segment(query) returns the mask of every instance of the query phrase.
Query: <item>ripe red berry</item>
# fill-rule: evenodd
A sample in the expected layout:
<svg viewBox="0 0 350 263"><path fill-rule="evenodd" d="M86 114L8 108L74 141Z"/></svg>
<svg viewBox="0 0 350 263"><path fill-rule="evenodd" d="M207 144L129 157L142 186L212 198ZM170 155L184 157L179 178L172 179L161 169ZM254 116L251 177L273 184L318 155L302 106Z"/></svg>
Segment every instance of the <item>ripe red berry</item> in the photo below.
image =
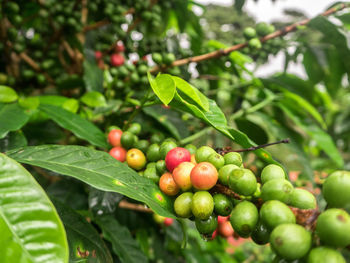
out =
<svg viewBox="0 0 350 263"><path fill-rule="evenodd" d="M95 56L96 60L98 60L102 59L103 54L102 53L101 51L95 51Z"/></svg>
<svg viewBox="0 0 350 263"><path fill-rule="evenodd" d="M110 62L112 66L117 67L118 67L124 64L125 60L123 56L124 55L122 55L118 53L115 53L110 56Z"/></svg>
<svg viewBox="0 0 350 263"><path fill-rule="evenodd" d="M190 162L191 160L191 156L190 152L186 149L181 147L176 147L169 151L166 156L165 159L167 169L171 172L181 163L184 162Z"/></svg>
<svg viewBox="0 0 350 263"><path fill-rule="evenodd" d="M206 162L202 162L198 164L192 169L190 176L192 184L196 189L201 190L208 190L212 188L216 183L218 179L218 174L217 169L210 163Z"/></svg>
<svg viewBox="0 0 350 263"><path fill-rule="evenodd" d="M232 236L234 232L234 231L230 222L229 221L225 221L227 222L224 222L218 225L218 232L221 236L226 237Z"/></svg>
<svg viewBox="0 0 350 263"><path fill-rule="evenodd" d="M108 135L108 141L111 145L115 147L117 146L121 146L121 137L123 133L122 130L118 129L114 129L110 131Z"/></svg>
<svg viewBox="0 0 350 263"><path fill-rule="evenodd" d="M181 189L183 191L187 191L191 189L192 187L190 176L192 170L195 166L193 163L189 162L183 162L177 166L173 171L173 178L176 183Z"/></svg>
<svg viewBox="0 0 350 263"><path fill-rule="evenodd" d="M121 162L124 162L126 159L126 153L127 153L125 149L119 146L115 147L113 147L109 152L109 154L117 160Z"/></svg>
<svg viewBox="0 0 350 263"><path fill-rule="evenodd" d="M211 240L214 240L216 237L218 233L217 229L212 233Z"/></svg>
<svg viewBox="0 0 350 263"><path fill-rule="evenodd" d="M125 51L125 47L123 43L122 42L118 42L116 46L115 47L115 52L120 53Z"/></svg>
<svg viewBox="0 0 350 263"><path fill-rule="evenodd" d="M164 223L165 226L168 226L172 225L173 222L173 218L165 218Z"/></svg>
<svg viewBox="0 0 350 263"><path fill-rule="evenodd" d="M218 216L218 224L221 224L229 220L229 216Z"/></svg>

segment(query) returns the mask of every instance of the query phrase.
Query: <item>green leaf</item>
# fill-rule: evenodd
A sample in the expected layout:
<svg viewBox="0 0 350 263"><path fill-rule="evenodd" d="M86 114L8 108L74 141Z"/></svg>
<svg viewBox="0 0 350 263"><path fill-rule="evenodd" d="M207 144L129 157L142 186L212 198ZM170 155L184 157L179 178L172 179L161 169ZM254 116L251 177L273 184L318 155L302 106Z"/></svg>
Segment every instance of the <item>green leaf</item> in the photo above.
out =
<svg viewBox="0 0 350 263"><path fill-rule="evenodd" d="M326 63L325 59L325 55L323 51L319 48L313 47L307 47L307 48L303 55L303 62L305 70L308 76L310 81L315 84L319 82L323 79L324 75L324 67Z"/></svg>
<svg viewBox="0 0 350 263"><path fill-rule="evenodd" d="M89 223L86 220L83 216L75 212L74 210L57 200L53 199L53 202L63 223L67 233L69 248L69 254L70 262L81 259L82 255L79 255L80 252L86 253L89 252L89 256L86 258L87 262L102 263L113 263L112 257L109 251L99 234L93 226Z"/></svg>
<svg viewBox="0 0 350 263"><path fill-rule="evenodd" d="M0 85L0 103L8 103L16 101L18 98L18 96L14 89L11 88L6 86Z"/></svg>
<svg viewBox="0 0 350 263"><path fill-rule="evenodd" d="M172 76L172 77L175 82L176 88L178 88L180 90L190 98L199 106L204 110L207 111L209 110L209 106L208 99L200 92L194 87L190 84L188 83L184 80L178 77L174 76Z"/></svg>
<svg viewBox="0 0 350 263"><path fill-rule="evenodd" d="M106 100L104 96L99 92L95 91L91 91L86 93L79 99L88 106L93 107L99 107L106 106Z"/></svg>
<svg viewBox="0 0 350 263"><path fill-rule="evenodd" d="M144 254L141 250L138 243L132 236L128 228L124 226L120 225L118 221L113 218L115 217L106 215L107 216L102 216L97 218L97 224L101 227L103 235L106 239L112 243L112 247L114 252L119 258L121 262L126 263L131 263L148 262L148 260Z"/></svg>
<svg viewBox="0 0 350 263"><path fill-rule="evenodd" d="M339 53L348 73L350 73L350 56L349 39L350 33L345 31L340 27L334 24L328 19L322 16L318 16L310 21L307 25L311 28L316 29L321 32L324 36L323 42L333 44L336 48Z"/></svg>
<svg viewBox="0 0 350 263"><path fill-rule="evenodd" d="M6 135L3 139L0 139L0 152L4 152L21 147L27 146L27 140L22 131L14 131L16 132L11 132Z"/></svg>
<svg viewBox="0 0 350 263"><path fill-rule="evenodd" d="M302 129L314 140L315 140L319 148L321 148L337 165L340 168L344 166L344 162L341 155L338 150L330 135L317 126L309 123L306 123L300 118L290 109L282 103L278 103L279 107L283 110L288 117Z"/></svg>
<svg viewBox="0 0 350 263"><path fill-rule="evenodd" d="M162 125L178 140L181 138L177 127L171 122L166 114L162 114L160 109L156 107L147 107L142 109L142 111L146 114L152 117L156 120Z"/></svg>
<svg viewBox="0 0 350 263"><path fill-rule="evenodd" d="M87 91L97 91L102 92L103 90L103 71L99 68L95 62L91 62L87 60L85 60L83 64L84 70L84 74L83 78L85 85Z"/></svg>
<svg viewBox="0 0 350 263"><path fill-rule="evenodd" d="M75 99L72 98L67 100L63 103L62 108L73 113L76 113L78 111L79 107L79 101Z"/></svg>
<svg viewBox="0 0 350 263"><path fill-rule="evenodd" d="M96 146L103 148L108 148L108 146L104 133L92 123L82 118L78 115L74 114L59 107L52 105L47 105L43 104L38 108L46 113L49 117L59 125L64 128L71 131L78 137L87 141Z"/></svg>
<svg viewBox="0 0 350 263"><path fill-rule="evenodd" d="M105 191L120 193L131 198L145 203L152 209L159 214L168 217L175 217L173 213L173 204L171 199L160 191L157 185L150 180L141 176L125 164L118 161L105 152L97 151L87 147L77 146L45 145L40 146L32 146L12 151L8 153L11 157L23 163L39 166L61 174L70 176L82 181L98 189Z"/></svg>
<svg viewBox="0 0 350 263"><path fill-rule="evenodd" d="M49 95L45 95L41 96L38 96L41 105L42 104L48 104L58 106L62 106L69 98L63 96Z"/></svg>
<svg viewBox="0 0 350 263"><path fill-rule="evenodd" d="M26 114L24 109L21 108L17 103L9 104L0 104L0 139L5 137L7 133L11 131L15 131L19 129L25 125L29 119L29 115Z"/></svg>
<svg viewBox="0 0 350 263"><path fill-rule="evenodd" d="M40 103L40 101L38 97L28 97L26 98L20 98L18 102L18 103L22 108L26 109L33 110L37 109Z"/></svg>
<svg viewBox="0 0 350 263"><path fill-rule="evenodd" d="M113 192L107 192L98 190L94 188L91 188L89 192L89 198L88 196L89 206L90 210L95 214L99 215L100 214L113 213L116 209L119 203L123 197L121 194Z"/></svg>
<svg viewBox="0 0 350 263"><path fill-rule="evenodd" d="M176 93L175 99L171 102L170 106L174 108L180 109L189 113L193 115L202 120L223 134L243 147L248 148L256 145L247 135L237 130L227 126L227 121L224 114L221 110L217 105L215 101L208 99L209 105L209 111L203 112L196 106L184 100ZM261 159L268 163L273 163L278 164L272 157L270 153L263 149L259 149L254 151Z"/></svg>
<svg viewBox="0 0 350 263"><path fill-rule="evenodd" d="M305 111L309 113L324 129L326 128L326 124L323 119L319 112L315 109L315 107L306 100L300 96L294 93L286 91L284 91L284 97L282 101L290 103L293 107L299 111Z"/></svg>
<svg viewBox="0 0 350 263"><path fill-rule="evenodd" d="M52 204L43 190L27 170L25 170L20 164L0 153L0 243L1 263L8 263L20 262L33 263L44 263L51 262L63 263L68 262L68 247L64 228Z"/></svg>
<svg viewBox="0 0 350 263"><path fill-rule="evenodd" d="M152 89L157 96L162 102L164 105L168 105L172 100L174 97L176 90L175 82L171 76L172 75L166 74L161 74L159 75L154 79L150 73L148 71L148 79L150 83Z"/></svg>

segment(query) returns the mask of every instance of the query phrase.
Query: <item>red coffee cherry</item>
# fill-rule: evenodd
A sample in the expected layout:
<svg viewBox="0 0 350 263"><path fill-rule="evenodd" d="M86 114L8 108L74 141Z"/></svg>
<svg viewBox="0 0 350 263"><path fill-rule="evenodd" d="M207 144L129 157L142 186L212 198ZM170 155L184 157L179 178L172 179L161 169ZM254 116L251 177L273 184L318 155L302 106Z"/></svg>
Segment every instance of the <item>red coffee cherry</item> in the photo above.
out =
<svg viewBox="0 0 350 263"><path fill-rule="evenodd" d="M114 129L110 131L108 135L108 141L111 145L115 147L120 146L121 146L121 137L123 133L122 130L118 129Z"/></svg>
<svg viewBox="0 0 350 263"><path fill-rule="evenodd" d="M113 147L109 152L109 154L117 160L121 162L124 162L126 159L126 153L127 153L125 149L119 146L115 147Z"/></svg>
<svg viewBox="0 0 350 263"><path fill-rule="evenodd" d="M208 190L212 188L216 183L218 179L218 173L216 169L211 163L206 162L202 162L198 164L192 169L190 177L192 184L196 189L201 190Z"/></svg>
<svg viewBox="0 0 350 263"><path fill-rule="evenodd" d="M190 162L191 160L191 156L190 152L186 149L181 147L177 147L172 149L166 154L165 160L167 168L170 172L174 172L173 171L180 163L185 162Z"/></svg>
<svg viewBox="0 0 350 263"><path fill-rule="evenodd" d="M118 67L124 64L125 60L123 56L124 55L122 55L118 53L115 53L110 56L110 62L112 66L117 67Z"/></svg>
<svg viewBox="0 0 350 263"><path fill-rule="evenodd" d="M178 193L180 189L178 185L175 182L171 173L164 173L160 178L159 183L159 187L163 193L164 191L164 193L169 196L173 196L177 194Z"/></svg>

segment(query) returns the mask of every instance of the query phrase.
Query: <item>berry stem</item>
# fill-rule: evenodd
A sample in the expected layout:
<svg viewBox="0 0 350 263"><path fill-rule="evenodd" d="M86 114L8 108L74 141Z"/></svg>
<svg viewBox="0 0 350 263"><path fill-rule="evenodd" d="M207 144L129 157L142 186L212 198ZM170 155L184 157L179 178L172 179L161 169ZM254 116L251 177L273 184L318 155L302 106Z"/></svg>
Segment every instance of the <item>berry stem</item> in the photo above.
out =
<svg viewBox="0 0 350 263"><path fill-rule="evenodd" d="M224 49L220 49L215 51L200 55L177 60L170 65L166 67L158 66L151 68L150 73L156 73L166 68L179 66L191 63L192 62L199 62L210 59L225 56L230 54L231 52L239 50L248 46L248 42L238 44ZM285 35L289 33L298 29L298 27L306 25L312 20L310 19L304 19L304 20L294 23L272 33L260 38L260 42L263 43L271 39ZM334 13L349 7L349 3L342 3L338 5L323 12L320 16L328 16Z"/></svg>
<svg viewBox="0 0 350 263"><path fill-rule="evenodd" d="M288 138L282 140L270 143L259 145L243 149L233 150L229 147L221 148L217 149L217 152L223 155L229 152L239 152L254 151L258 149L263 148L274 145L279 144L286 143L290 143L290 139Z"/></svg>
<svg viewBox="0 0 350 263"><path fill-rule="evenodd" d="M149 208L142 204L139 204L131 203L125 200L123 200L119 202L119 208L127 209L136 211L141 212L149 213L153 213L153 211Z"/></svg>

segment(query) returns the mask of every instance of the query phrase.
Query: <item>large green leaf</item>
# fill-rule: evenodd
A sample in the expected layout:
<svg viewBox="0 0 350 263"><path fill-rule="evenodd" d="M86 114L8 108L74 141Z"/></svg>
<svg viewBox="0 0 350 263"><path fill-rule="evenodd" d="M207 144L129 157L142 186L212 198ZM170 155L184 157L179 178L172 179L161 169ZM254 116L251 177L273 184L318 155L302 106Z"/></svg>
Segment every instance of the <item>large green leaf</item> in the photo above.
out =
<svg viewBox="0 0 350 263"><path fill-rule="evenodd" d="M102 93L95 91L91 91L86 93L79 99L83 102L83 103L91 107L102 107L107 105L106 102L106 100Z"/></svg>
<svg viewBox="0 0 350 263"><path fill-rule="evenodd" d="M302 129L314 140L315 140L319 148L320 148L341 168L344 164L343 159L334 142L331 136L326 132L314 124L307 123L304 121L287 106L279 102L279 107L283 110L288 117Z"/></svg>
<svg viewBox="0 0 350 263"><path fill-rule="evenodd" d="M21 165L1 153L0 155L0 245L1 262L4 263L48 263L63 263L68 262L68 247L64 228L52 204L42 189L34 179L29 172L24 169Z"/></svg>
<svg viewBox="0 0 350 263"><path fill-rule="evenodd" d="M163 74L159 75L155 78L148 72L148 79L150 83L152 89L157 96L162 102L163 104L167 105L171 102L174 97L176 90L175 82L171 76L171 75L167 74Z"/></svg>
<svg viewBox="0 0 350 263"><path fill-rule="evenodd" d="M16 101L18 98L18 96L16 92L11 88L6 86L0 85L0 103L7 103Z"/></svg>
<svg viewBox="0 0 350 263"><path fill-rule="evenodd" d="M3 139L0 139L0 152L4 152L21 147L27 146L27 140L22 131L14 131L16 132L11 132L6 135Z"/></svg>
<svg viewBox="0 0 350 263"><path fill-rule="evenodd" d="M101 228L103 233L104 237L112 243L112 247L115 254L117 254L121 262L126 263L131 263L148 262L147 258L141 250L138 243L132 236L128 228L124 226L120 225L118 221L113 218L115 217L109 215L97 217L97 222Z"/></svg>
<svg viewBox="0 0 350 263"><path fill-rule="evenodd" d="M92 123L86 120L75 114L56 106L52 105L48 105L42 104L39 108L44 112L54 121L59 125L64 128L71 131L78 137L87 141L96 146L103 148L107 148L108 146L104 133Z"/></svg>
<svg viewBox="0 0 350 263"><path fill-rule="evenodd" d="M252 147L257 145L247 135L240 131L233 128L227 126L227 121L224 114L221 110L217 105L215 101L208 99L209 105L209 111L205 112L201 111L198 107L186 101L177 94L176 93L175 99L170 103L171 107L183 110L195 116L210 125L223 134L243 147L247 148ZM272 157L270 153L263 149L259 149L254 151L261 159L269 163L277 163Z"/></svg>
<svg viewBox="0 0 350 263"><path fill-rule="evenodd" d="M26 114L25 110L20 107L17 103L7 104L1 104L0 102L0 139L5 137L9 131L15 131L19 129L23 126L25 125L29 118L29 115Z"/></svg>
<svg viewBox="0 0 350 263"><path fill-rule="evenodd" d="M118 161L105 152L94 150L88 147L76 146L46 145L40 146L32 146L19 149L8 153L10 156L20 162L37 166L51 170L61 174L71 176L84 182L100 190L120 193L134 199L145 203L157 213L169 217L174 217L172 200L160 191L157 185L150 180L139 175L125 164Z"/></svg>
<svg viewBox="0 0 350 263"><path fill-rule="evenodd" d="M208 99L194 87L190 84L184 80L178 77L174 76L172 76L173 80L175 81L176 87L176 88L180 90L190 98L200 107L204 110L207 111L209 110L209 106Z"/></svg>
<svg viewBox="0 0 350 263"><path fill-rule="evenodd" d="M88 255L87 262L92 263L113 263L112 257L109 251L99 234L93 226L89 223L86 220L83 216L75 212L74 210L57 200L53 199L53 202L63 223L66 230L68 239L69 247L69 252L70 262L75 262L82 258L83 254Z"/></svg>
<svg viewBox="0 0 350 263"><path fill-rule="evenodd" d="M324 36L324 42L329 43L334 45L341 56L341 59L345 66L348 73L350 73L350 50L349 41L350 33L344 30L333 23L328 19L322 16L318 16L309 22L308 27L316 29L321 32Z"/></svg>
<svg viewBox="0 0 350 263"><path fill-rule="evenodd" d="M83 64L84 70L84 74L83 78L85 85L87 91L97 91L102 92L103 90L103 71L98 67L97 63L86 60L85 60Z"/></svg>

